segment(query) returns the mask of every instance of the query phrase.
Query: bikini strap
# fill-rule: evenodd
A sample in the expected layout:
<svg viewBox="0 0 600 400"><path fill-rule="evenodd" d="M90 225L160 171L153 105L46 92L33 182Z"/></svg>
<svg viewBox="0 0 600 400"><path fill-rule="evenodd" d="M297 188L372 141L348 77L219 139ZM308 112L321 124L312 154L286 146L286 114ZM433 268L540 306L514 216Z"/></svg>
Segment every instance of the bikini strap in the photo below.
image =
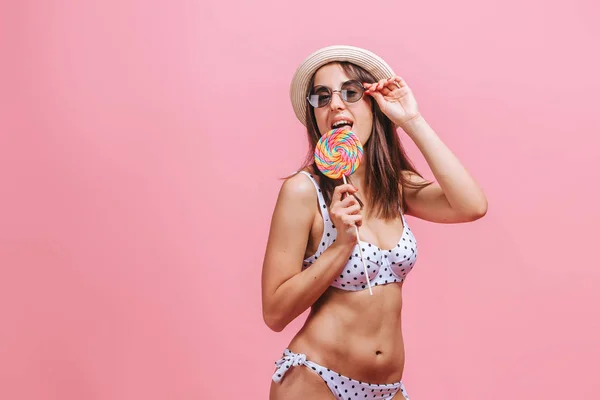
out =
<svg viewBox="0 0 600 400"><path fill-rule="evenodd" d="M288 369L294 366L306 365L308 363L305 354L291 352L289 349L286 349L283 354L282 358L275 362L277 368L275 372L272 377L272 380L277 383L281 381L286 373Z"/></svg>
<svg viewBox="0 0 600 400"><path fill-rule="evenodd" d="M319 207L325 221L329 221L329 215L325 200L323 196L322 191L318 184L312 175L305 171L300 171L298 172L302 173L308 177L313 183L317 192Z"/></svg>

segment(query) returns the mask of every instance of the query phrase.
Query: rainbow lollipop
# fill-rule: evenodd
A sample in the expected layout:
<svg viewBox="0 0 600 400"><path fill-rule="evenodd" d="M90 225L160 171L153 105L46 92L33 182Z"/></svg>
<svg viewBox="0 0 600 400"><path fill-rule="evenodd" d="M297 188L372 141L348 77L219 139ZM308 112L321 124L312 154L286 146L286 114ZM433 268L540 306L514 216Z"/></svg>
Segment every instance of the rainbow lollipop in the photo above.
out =
<svg viewBox="0 0 600 400"><path fill-rule="evenodd" d="M359 139L352 131L342 128L338 128L328 132L321 137L316 146L314 156L316 165L323 174L332 179L336 179L343 178L344 183L347 183L346 177L354 173L359 166L363 155L363 149ZM360 244L358 227L354 225L360 254L370 294L373 294L365 261Z"/></svg>
<svg viewBox="0 0 600 400"><path fill-rule="evenodd" d="M320 171L325 175L332 179L338 179L343 177L345 182L345 177L351 175L359 167L363 154L363 149L359 139L352 131L342 128L329 131L321 137L315 148L315 161Z"/></svg>

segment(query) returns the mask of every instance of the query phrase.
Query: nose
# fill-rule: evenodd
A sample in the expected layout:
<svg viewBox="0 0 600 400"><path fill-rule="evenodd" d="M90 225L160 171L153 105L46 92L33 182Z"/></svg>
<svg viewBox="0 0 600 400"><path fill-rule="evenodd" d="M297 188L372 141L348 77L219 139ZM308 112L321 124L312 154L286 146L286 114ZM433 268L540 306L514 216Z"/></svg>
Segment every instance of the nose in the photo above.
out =
<svg viewBox="0 0 600 400"><path fill-rule="evenodd" d="M331 102L330 103L330 107L332 110L345 108L345 104L343 100L342 101L341 92L339 91L333 91L332 94Z"/></svg>

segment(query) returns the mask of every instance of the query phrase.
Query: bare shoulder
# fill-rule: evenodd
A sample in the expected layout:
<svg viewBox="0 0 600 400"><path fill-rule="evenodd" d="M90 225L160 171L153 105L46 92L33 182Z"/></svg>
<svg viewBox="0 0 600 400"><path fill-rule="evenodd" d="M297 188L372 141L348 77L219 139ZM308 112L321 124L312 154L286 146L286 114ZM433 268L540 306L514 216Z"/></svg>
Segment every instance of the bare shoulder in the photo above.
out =
<svg viewBox="0 0 600 400"><path fill-rule="evenodd" d="M301 232L303 236L307 236L310 231L315 215L318 211L317 202L318 204L317 192L313 183L305 174L298 173L284 180L280 190L275 206L271 223L271 231L269 242L279 242L281 238L295 236L295 232ZM306 242L302 245L306 246Z"/></svg>
<svg viewBox="0 0 600 400"><path fill-rule="evenodd" d="M296 173L296 174L286 179L283 183L280 190L278 202L282 201L286 203L289 202L296 204L300 203L308 205L310 204L314 204L317 198L315 187L312 181L305 175L301 173Z"/></svg>

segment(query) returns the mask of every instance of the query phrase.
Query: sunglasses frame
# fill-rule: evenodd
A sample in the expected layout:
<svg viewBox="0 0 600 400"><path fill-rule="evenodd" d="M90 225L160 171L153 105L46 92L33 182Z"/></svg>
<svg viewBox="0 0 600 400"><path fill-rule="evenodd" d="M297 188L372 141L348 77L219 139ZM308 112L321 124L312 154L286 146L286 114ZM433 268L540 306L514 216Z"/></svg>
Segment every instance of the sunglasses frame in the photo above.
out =
<svg viewBox="0 0 600 400"><path fill-rule="evenodd" d="M345 103L350 104L355 103L362 99L364 95L365 89L361 82L357 80L349 80L342 83L340 90L333 90L327 86L322 85L315 87L318 88L324 88L328 90L329 96L329 100L324 104L320 106L316 106L312 104L310 99L311 95L309 94L306 98L311 107L316 108L321 108L326 106L330 104L332 100L334 92L340 93L340 97ZM361 94L359 98L355 101L349 101L346 99L344 99L343 91L344 85L347 85L349 83L356 83L361 89ZM310 92L315 89L314 88Z"/></svg>

